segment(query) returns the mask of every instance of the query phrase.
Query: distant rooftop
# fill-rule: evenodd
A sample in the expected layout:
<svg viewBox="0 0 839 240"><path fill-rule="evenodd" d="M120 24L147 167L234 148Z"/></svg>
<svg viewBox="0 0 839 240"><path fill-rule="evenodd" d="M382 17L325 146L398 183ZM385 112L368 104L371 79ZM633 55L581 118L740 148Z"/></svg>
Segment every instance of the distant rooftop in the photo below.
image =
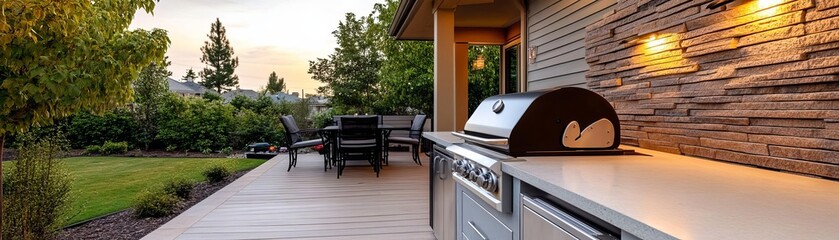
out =
<svg viewBox="0 0 839 240"><path fill-rule="evenodd" d="M193 81L189 81L183 82L176 80L172 78L168 78L169 91L177 93L187 95L202 95L208 92L215 93L215 91L208 89L201 85Z"/></svg>

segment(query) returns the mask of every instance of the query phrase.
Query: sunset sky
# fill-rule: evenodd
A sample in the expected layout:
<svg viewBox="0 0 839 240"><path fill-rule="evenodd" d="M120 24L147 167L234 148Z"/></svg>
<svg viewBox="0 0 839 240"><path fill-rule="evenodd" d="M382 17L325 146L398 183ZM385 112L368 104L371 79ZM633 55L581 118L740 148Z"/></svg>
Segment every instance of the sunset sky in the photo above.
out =
<svg viewBox="0 0 839 240"><path fill-rule="evenodd" d="M269 74L273 71L286 80L287 88L291 91L313 93L320 83L311 79L307 73L309 60L325 57L332 52L336 46L335 38L331 34L348 11L360 15L366 15L372 12L374 4L385 0L186 0L161 0L156 7L153 16L141 11L137 13L131 27L147 29L157 28L166 29L172 43L167 54L172 63L169 70L173 72L172 78L180 79L190 67L197 72L205 66L199 61L202 54L200 50L207 38L211 24L218 17L227 31L227 36L239 60L239 66L236 70L241 88L257 90L266 84Z"/></svg>

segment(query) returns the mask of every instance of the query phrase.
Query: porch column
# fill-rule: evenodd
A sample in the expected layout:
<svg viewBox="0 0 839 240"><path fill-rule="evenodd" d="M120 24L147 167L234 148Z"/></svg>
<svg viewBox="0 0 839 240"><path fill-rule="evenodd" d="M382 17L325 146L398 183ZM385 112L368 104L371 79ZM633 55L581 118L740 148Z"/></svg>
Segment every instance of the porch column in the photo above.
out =
<svg viewBox="0 0 839 240"><path fill-rule="evenodd" d="M469 64L468 49L469 43L457 43L455 49L455 92L454 90L455 98L455 127L456 131L462 131L468 118L468 74Z"/></svg>
<svg viewBox="0 0 839 240"><path fill-rule="evenodd" d="M456 112L456 83L455 58L454 9L437 8L434 13L434 107L433 126L435 131L453 131L457 129Z"/></svg>

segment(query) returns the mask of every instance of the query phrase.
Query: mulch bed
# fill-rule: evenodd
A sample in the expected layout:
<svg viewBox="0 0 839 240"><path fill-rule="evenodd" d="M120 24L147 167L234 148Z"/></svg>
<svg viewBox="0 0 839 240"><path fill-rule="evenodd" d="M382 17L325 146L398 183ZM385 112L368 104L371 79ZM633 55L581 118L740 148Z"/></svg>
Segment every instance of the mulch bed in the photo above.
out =
<svg viewBox="0 0 839 240"><path fill-rule="evenodd" d="M191 207L201 201L248 172L249 171L242 171L232 175L225 181L214 184L210 184L206 182L202 182L196 185L190 194L190 198L182 202L180 206L170 216L159 218L149 218L139 219L135 218L131 209L123 211L87 222L79 225L64 229L56 237L56 239L94 239L127 240L140 239Z"/></svg>

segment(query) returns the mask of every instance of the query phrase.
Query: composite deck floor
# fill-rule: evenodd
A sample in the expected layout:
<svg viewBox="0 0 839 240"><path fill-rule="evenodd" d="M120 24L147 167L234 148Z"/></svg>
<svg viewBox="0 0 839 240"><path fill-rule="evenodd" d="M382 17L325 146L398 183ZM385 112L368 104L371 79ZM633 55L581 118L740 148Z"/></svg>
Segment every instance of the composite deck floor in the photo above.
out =
<svg viewBox="0 0 839 240"><path fill-rule="evenodd" d="M314 154L299 154L297 167L287 173L288 155L280 155L268 161L175 218L148 235L143 239L356 239L434 239L429 223L427 158L423 156L423 166L414 165L408 154L396 153L390 155L390 166L385 166L378 179L369 165L347 167L340 179L336 179L336 168L324 172L322 156Z"/></svg>

